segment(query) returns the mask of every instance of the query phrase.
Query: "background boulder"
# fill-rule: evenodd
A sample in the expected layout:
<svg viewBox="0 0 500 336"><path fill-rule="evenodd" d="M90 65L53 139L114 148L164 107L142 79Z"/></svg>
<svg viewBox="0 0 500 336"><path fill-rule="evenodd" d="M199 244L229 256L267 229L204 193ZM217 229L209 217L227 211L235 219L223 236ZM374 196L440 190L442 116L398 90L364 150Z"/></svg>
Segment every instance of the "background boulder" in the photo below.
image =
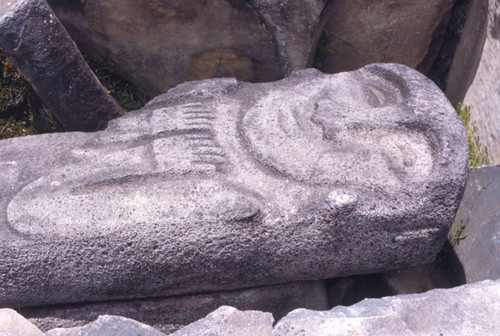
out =
<svg viewBox="0 0 500 336"><path fill-rule="evenodd" d="M299 6L293 1L282 1L278 3L264 0L258 1L230 0L198 1L168 0L164 1L106 0L71 2L61 0L51 0L50 4L83 52L96 59L110 58L123 60L116 66L116 72L129 77L134 84L145 89L152 96L165 92L170 88L185 81L217 77L235 77L240 80L253 82L272 81L284 77L292 70L306 68L311 52L314 48L322 9L326 1L306 1Z"/></svg>
<svg viewBox="0 0 500 336"><path fill-rule="evenodd" d="M453 104L462 101L471 107L471 120L476 123L478 136L482 143L488 147L488 152L491 164L500 164L500 74L498 70L500 66L500 0L478 0L471 2L467 21L450 70L446 92Z"/></svg>

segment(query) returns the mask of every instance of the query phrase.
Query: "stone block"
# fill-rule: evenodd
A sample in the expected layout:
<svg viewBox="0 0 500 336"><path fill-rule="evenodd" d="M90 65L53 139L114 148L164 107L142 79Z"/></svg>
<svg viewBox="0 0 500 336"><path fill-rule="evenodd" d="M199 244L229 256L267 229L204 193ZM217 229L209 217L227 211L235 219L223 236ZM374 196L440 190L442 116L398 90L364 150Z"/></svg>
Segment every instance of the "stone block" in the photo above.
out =
<svg viewBox="0 0 500 336"><path fill-rule="evenodd" d="M83 57L63 26L45 0L13 0L3 2L0 6L0 45L6 54L19 70L22 75L31 85L46 105L67 130L78 131L93 131L105 128L109 120L117 117L123 113L122 109L106 91L87 64Z"/></svg>
<svg viewBox="0 0 500 336"><path fill-rule="evenodd" d="M0 309L0 335L5 336L44 336L44 333L41 331L29 321L15 311L11 309Z"/></svg>
<svg viewBox="0 0 500 336"><path fill-rule="evenodd" d="M269 336L273 328L273 320L272 314L258 311L240 311L233 307L223 306L202 319L195 322L172 334L172 336L193 336L216 335L255 336Z"/></svg>
<svg viewBox="0 0 500 336"><path fill-rule="evenodd" d="M471 283L489 279L493 280L500 279L500 165L494 166L485 166L477 168L471 168L465 192L453 225L450 231L450 236L456 238L465 237L455 241L454 251L458 258L464 271L466 283ZM463 225L463 229L459 228Z"/></svg>
<svg viewBox="0 0 500 336"><path fill-rule="evenodd" d="M378 62L390 62L404 64L425 73L429 70L440 48L454 0L411 0L401 1L393 0L376 2L368 0L357 1L339 0L331 3L325 15L326 19L326 24L323 37L319 47L316 62L319 69L325 72L330 73L353 70L368 64Z"/></svg>
<svg viewBox="0 0 500 336"><path fill-rule="evenodd" d="M500 91L499 87L500 75L497 70L500 63L500 0L478 0L472 2L462 36L455 55L449 74L446 92L452 102L456 103L461 101L471 107L471 120L476 123L478 136L482 144L488 147L489 164L500 164L500 112Z"/></svg>
<svg viewBox="0 0 500 336"><path fill-rule="evenodd" d="M122 59L113 70L123 75L127 75L136 86L141 87L152 96L165 92L176 85L187 81L217 77L235 77L240 80L253 82L272 81L289 74L291 70L303 69L312 62L308 60L315 49L317 38L321 30L320 17L326 0L312 0L298 2L287 0L277 2L266 0L251 1L239 0L186 1L104 0L87 1L75 3L64 0L48 0L54 10L82 51L95 59L102 59L106 56L116 59Z"/></svg>
<svg viewBox="0 0 500 336"><path fill-rule="evenodd" d="M338 306L328 311L319 312L302 309L295 310L279 321L276 325L271 335L276 336L286 336L299 335L312 336L338 336L357 335L361 336L386 335L455 335L459 336L478 335L497 335L500 331L500 281L485 281L478 283L470 284L450 289L437 289L421 294L402 295L377 299L368 299L349 307Z"/></svg>
<svg viewBox="0 0 500 336"><path fill-rule="evenodd" d="M119 316L103 315L93 322L81 327L67 328L58 328L50 330L44 335L48 336L166 336L164 333L160 332L149 326L133 320Z"/></svg>

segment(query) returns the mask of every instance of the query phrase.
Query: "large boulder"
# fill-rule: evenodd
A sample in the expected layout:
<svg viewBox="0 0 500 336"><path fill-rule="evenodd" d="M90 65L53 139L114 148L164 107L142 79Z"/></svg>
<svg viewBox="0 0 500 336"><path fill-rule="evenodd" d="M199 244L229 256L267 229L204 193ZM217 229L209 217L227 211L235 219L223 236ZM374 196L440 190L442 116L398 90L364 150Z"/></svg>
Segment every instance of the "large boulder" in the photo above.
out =
<svg viewBox="0 0 500 336"><path fill-rule="evenodd" d="M82 1L48 0L82 51L95 59L121 59L114 70L129 77L132 82L152 95L166 92L170 88L185 81L216 77L233 77L245 81L272 81L283 77L292 70L305 68L320 31L320 14L327 0L297 2L260 0L256 1L232 0L194 1L175 0L161 1L115 0Z"/></svg>
<svg viewBox="0 0 500 336"><path fill-rule="evenodd" d="M454 250L463 268L465 275L465 280L470 283L489 279L493 280L500 279L500 165L495 166L486 166L471 169L465 192L450 233L450 237L454 245Z"/></svg>
<svg viewBox="0 0 500 336"><path fill-rule="evenodd" d="M468 18L448 76L446 94L454 104L462 101L467 105L471 105L471 120L477 125L477 134L482 143L488 147L488 152L491 164L500 164L500 90L499 86L500 76L498 69L500 62L500 0L478 0L471 2Z"/></svg>
<svg viewBox="0 0 500 336"><path fill-rule="evenodd" d="M399 1L395 0L383 1L360 0L356 1L342 0L337 0L332 2L326 14L326 24L322 40L319 45L316 63L319 69L328 73L334 73L356 69L365 65L376 62L391 62L404 64L425 73L429 70L439 50L449 17L449 13L453 5L454 0L415 0Z"/></svg>
<svg viewBox="0 0 500 336"><path fill-rule="evenodd" d="M338 306L328 311L319 312L302 309L295 310L279 321L273 330L271 336L294 336L298 335L317 336L346 336L350 335L373 336L399 335L403 336L426 335L455 335L459 336L478 335L497 335L500 331L500 281L484 281L484 282L467 285L450 289L437 289L421 294L403 295L378 299L366 299L359 303L349 307Z"/></svg>
<svg viewBox="0 0 500 336"><path fill-rule="evenodd" d="M41 98L67 130L78 131L94 131L105 128L109 120L119 116L124 113L120 107L106 91L89 67L78 49L63 26L45 0L13 0L0 3L0 46L16 66L24 78L30 83Z"/></svg>
<svg viewBox="0 0 500 336"><path fill-rule="evenodd" d="M282 81L255 85L226 78L186 83L153 100L144 108L111 122L106 130L92 134L72 133L0 140L0 206L6 216L0 217L0 302L4 305L17 306L174 295L233 289L381 271L431 262L441 247L455 215L466 180L468 159L465 129L452 106L432 82L419 73L403 65L374 64L354 72L328 75L313 69L296 72Z"/></svg>

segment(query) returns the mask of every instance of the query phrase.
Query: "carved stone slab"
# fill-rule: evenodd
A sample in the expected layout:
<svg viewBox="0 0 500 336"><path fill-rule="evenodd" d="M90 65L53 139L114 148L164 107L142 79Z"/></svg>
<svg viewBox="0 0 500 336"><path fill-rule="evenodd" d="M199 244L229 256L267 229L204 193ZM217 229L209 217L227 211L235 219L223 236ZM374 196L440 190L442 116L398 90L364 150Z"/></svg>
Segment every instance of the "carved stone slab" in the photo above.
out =
<svg viewBox="0 0 500 336"><path fill-rule="evenodd" d="M380 271L430 262L439 250L453 220L466 181L468 158L465 130L451 104L430 80L403 65L377 64L354 72L326 75L312 69L298 72L281 81L263 84L242 83L230 78L185 83L152 100L146 107L111 122L106 130L92 134L74 133L46 135L0 141L0 205L3 215L0 219L0 304L15 306L173 295L232 289Z"/></svg>

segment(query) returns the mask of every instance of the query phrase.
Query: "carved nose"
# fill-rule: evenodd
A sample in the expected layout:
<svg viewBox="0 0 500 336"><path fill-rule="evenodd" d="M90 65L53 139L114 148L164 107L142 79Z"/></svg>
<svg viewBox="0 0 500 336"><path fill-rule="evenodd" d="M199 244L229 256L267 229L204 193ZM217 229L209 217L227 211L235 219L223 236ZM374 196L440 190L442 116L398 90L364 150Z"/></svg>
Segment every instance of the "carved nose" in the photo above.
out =
<svg viewBox="0 0 500 336"><path fill-rule="evenodd" d="M344 137L345 133L347 120L349 117L349 109L338 105L331 102L328 103L323 101L324 102L319 102L316 111L312 114L311 118L312 122L322 127L323 137L325 140L332 141L339 141Z"/></svg>

